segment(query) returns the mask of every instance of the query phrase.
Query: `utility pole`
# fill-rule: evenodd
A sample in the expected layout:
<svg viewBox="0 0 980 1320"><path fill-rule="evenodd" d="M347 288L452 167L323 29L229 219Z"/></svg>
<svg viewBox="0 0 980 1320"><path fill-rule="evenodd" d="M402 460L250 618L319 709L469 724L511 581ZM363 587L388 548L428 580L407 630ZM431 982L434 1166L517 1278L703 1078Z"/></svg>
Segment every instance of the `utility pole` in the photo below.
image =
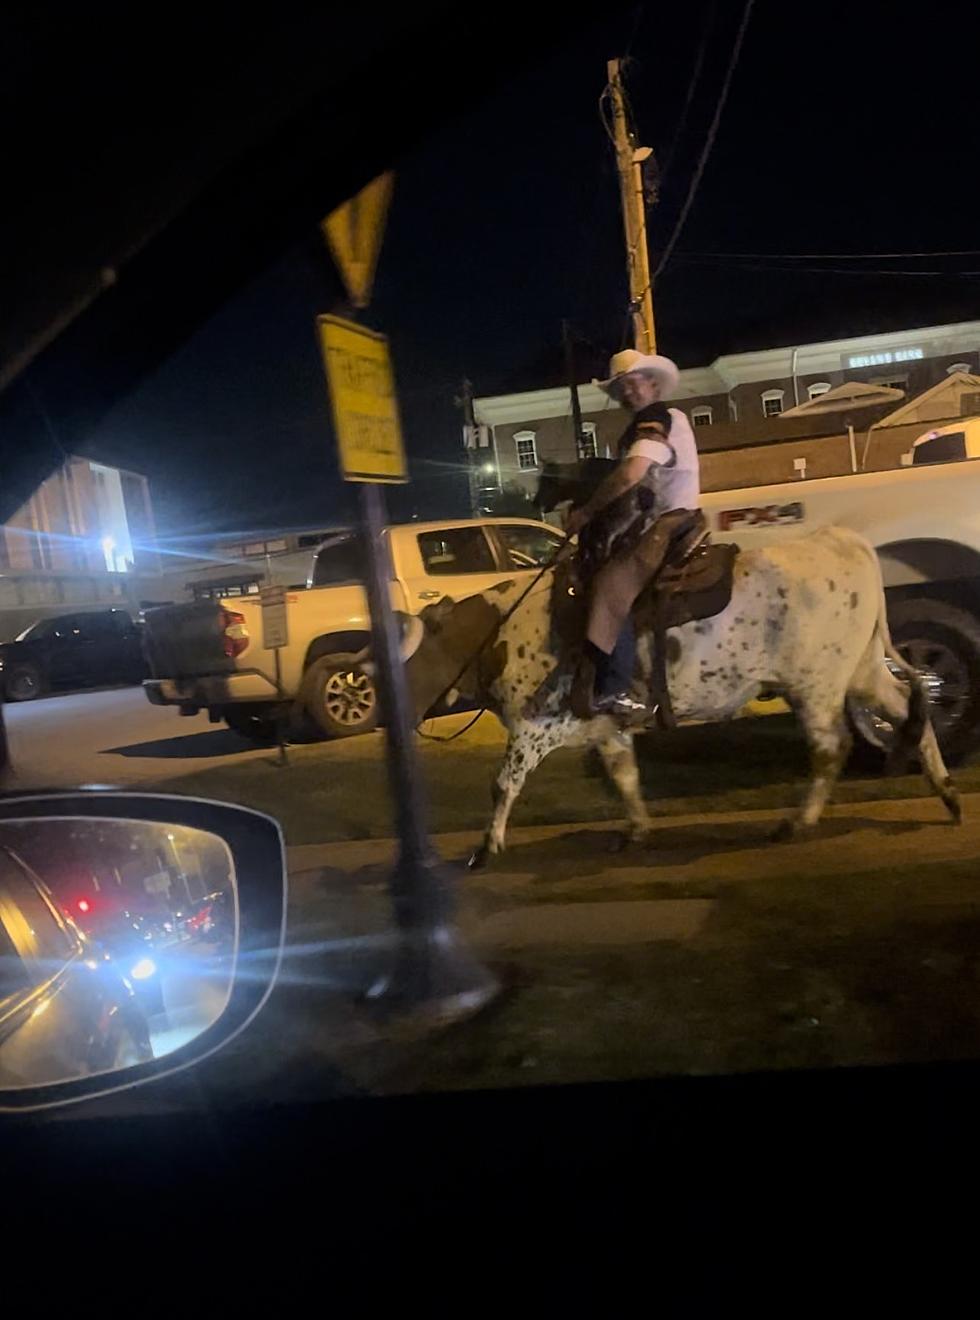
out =
<svg viewBox="0 0 980 1320"><path fill-rule="evenodd" d="M569 386L576 458L582 457L582 416L574 357L574 348L568 319L562 319L562 333L566 379Z"/></svg>
<svg viewBox="0 0 980 1320"><path fill-rule="evenodd" d="M636 147L631 138L627 121L622 81L621 60L615 59L607 62L608 90L613 116L613 132L620 186L627 254L631 309L633 317L635 348L650 354L657 351L646 227L646 211L643 164L652 153L650 148Z"/></svg>
<svg viewBox="0 0 980 1320"><path fill-rule="evenodd" d="M478 498L480 458L478 444L478 435L475 422L472 385L468 378L464 378L459 395L456 401L463 411L463 422L466 452L468 457L468 471L471 512L474 517L479 516L479 502Z"/></svg>

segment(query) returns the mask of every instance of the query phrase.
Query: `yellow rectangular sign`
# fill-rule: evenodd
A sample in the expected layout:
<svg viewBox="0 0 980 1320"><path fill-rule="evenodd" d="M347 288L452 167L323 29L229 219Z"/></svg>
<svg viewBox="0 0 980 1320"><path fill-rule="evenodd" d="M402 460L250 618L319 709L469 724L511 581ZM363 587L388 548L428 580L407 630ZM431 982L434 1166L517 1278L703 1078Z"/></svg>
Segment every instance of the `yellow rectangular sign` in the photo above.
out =
<svg viewBox="0 0 980 1320"><path fill-rule="evenodd" d="M319 316L318 332L331 399L342 473L346 481L407 483L408 475L387 340L385 336L343 319L331 316Z"/></svg>

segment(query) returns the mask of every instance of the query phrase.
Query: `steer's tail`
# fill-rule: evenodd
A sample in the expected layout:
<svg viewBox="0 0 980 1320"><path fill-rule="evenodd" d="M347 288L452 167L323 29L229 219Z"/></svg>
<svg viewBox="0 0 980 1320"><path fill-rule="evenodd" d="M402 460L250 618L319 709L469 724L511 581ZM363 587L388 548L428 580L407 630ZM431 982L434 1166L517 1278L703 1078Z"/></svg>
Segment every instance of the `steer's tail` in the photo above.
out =
<svg viewBox="0 0 980 1320"><path fill-rule="evenodd" d="M897 737L889 760L891 768L905 768L909 760L916 758L929 785L945 805L954 823L961 822L961 802L943 760L932 725L927 692L922 678L916 670L898 654L893 644L887 619L884 590L879 563L873 547L861 536L851 534L866 555L877 585L878 605L876 622L864 656L872 671L864 677L870 679L869 694L875 694L896 728ZM903 687L883 665L885 660L908 688L902 696L898 690Z"/></svg>
<svg viewBox="0 0 980 1320"><path fill-rule="evenodd" d="M877 614L871 645L878 641L890 665L908 685L908 713L898 732L890 760L897 766L918 755L923 738L930 723L928 694L921 676L897 651L892 640L888 623L886 601L880 566L875 550L864 538L854 534L868 558L877 586Z"/></svg>

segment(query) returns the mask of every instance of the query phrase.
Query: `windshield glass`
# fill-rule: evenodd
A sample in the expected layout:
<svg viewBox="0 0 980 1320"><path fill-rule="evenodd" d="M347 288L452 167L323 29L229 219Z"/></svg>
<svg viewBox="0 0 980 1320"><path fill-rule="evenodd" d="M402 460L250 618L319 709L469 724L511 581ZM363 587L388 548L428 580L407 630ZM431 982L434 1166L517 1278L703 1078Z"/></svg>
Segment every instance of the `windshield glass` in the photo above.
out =
<svg viewBox="0 0 980 1320"><path fill-rule="evenodd" d="M443 12L333 27L323 5L245 16L160 14L161 70L127 12L44 22L17 58L0 250L0 637L44 644L0 647L0 696L10 789L102 785L245 805L282 822L291 882L281 988L230 1053L208 1063L231 1105L312 1098L980 1059L977 875L980 862L980 486L980 272L967 137L976 117L976 50L947 24L897 21L872 4L818 6L804 29L794 5L688 3L470 9L447 61ZM440 1001L414 1037L388 1022L429 993ZM936 69L943 95L923 95L920 71ZM218 922L219 901L179 921ZM150 938L128 917L118 937Z"/></svg>

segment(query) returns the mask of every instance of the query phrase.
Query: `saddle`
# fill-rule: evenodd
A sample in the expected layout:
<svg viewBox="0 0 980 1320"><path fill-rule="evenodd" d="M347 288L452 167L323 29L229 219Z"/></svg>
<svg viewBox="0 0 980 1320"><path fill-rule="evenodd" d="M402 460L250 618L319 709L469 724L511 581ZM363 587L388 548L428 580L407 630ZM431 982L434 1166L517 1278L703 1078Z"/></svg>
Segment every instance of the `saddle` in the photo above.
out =
<svg viewBox="0 0 980 1320"><path fill-rule="evenodd" d="M732 596L734 569L739 547L732 544L712 544L704 515L698 510L677 532L668 549L663 566L635 602L632 612L638 634L653 634L653 687L661 724L669 729L676 725L666 680L666 633L670 629L715 616L725 610ZM583 574L577 557L560 562L556 570L553 597L553 620L562 647L581 648L587 624L587 595L589 576Z"/></svg>

